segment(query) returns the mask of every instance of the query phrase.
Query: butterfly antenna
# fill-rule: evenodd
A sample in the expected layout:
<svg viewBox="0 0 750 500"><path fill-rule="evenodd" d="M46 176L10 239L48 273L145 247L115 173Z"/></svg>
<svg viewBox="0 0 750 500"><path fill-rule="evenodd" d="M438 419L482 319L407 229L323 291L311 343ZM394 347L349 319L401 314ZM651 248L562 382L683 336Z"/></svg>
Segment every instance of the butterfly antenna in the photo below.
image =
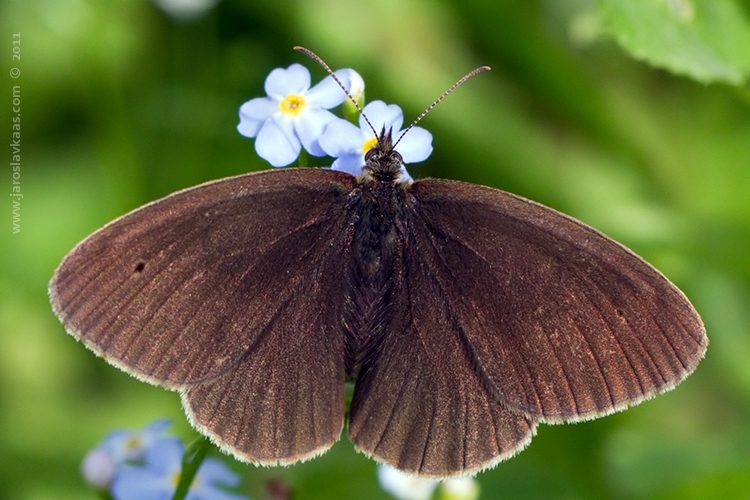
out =
<svg viewBox="0 0 750 500"><path fill-rule="evenodd" d="M396 141L393 146L394 148L409 131L428 113L440 102L468 79L480 73L492 69L488 66L482 66L475 69L460 79L437 99L408 126Z"/></svg>
<svg viewBox="0 0 750 500"><path fill-rule="evenodd" d="M299 46L295 46L294 49L308 56L322 66L340 87L344 91L351 102L352 102L373 132L376 138L378 134L360 106L326 63L316 54L307 48Z"/></svg>

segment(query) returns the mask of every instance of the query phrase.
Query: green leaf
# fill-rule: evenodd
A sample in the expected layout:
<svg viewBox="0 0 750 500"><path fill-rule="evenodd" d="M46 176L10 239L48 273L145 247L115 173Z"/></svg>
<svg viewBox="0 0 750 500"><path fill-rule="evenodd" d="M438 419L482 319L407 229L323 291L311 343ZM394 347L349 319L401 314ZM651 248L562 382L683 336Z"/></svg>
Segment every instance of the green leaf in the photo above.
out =
<svg viewBox="0 0 750 500"><path fill-rule="evenodd" d="M737 85L745 82L750 72L750 25L742 9L732 0L598 0L599 11L603 19L604 29L624 48L636 58L678 74L689 76L701 82L724 82Z"/></svg>

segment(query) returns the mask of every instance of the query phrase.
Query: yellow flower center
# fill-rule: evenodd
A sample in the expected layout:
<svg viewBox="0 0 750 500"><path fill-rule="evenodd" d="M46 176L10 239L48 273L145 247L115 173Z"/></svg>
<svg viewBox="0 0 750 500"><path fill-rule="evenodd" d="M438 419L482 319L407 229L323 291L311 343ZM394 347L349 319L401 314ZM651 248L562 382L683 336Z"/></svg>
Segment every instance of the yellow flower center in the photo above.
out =
<svg viewBox="0 0 750 500"><path fill-rule="evenodd" d="M366 153L371 149L375 147L375 146L378 142L377 137L373 137L373 138L368 140L363 143L363 151Z"/></svg>
<svg viewBox="0 0 750 500"><path fill-rule="evenodd" d="M279 103L279 107L283 113L291 115L297 115L303 110L305 105L305 101L304 97L294 94L289 94Z"/></svg>
<svg viewBox="0 0 750 500"><path fill-rule="evenodd" d="M141 439L139 435L135 435L131 437L130 437L126 443L125 447L129 450L135 450L141 447Z"/></svg>

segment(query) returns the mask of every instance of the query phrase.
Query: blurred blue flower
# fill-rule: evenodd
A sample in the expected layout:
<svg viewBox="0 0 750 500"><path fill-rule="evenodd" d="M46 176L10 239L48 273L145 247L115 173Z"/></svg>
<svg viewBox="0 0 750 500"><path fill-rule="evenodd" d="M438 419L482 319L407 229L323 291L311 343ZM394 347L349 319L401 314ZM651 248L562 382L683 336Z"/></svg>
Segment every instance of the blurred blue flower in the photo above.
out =
<svg viewBox="0 0 750 500"><path fill-rule="evenodd" d="M113 431L106 436L101 445L112 453L117 463L142 459L145 452L154 441L163 437L163 432L167 430L171 423L170 419L162 418L154 421L143 428L138 430L117 430Z"/></svg>
<svg viewBox="0 0 750 500"><path fill-rule="evenodd" d="M169 427L170 423L169 419L158 419L140 430L117 430L110 433L92 450L85 456L81 466L81 472L88 483L98 490L106 490L116 472L125 465L143 459L146 449L150 447L153 442L161 438L162 433Z"/></svg>
<svg viewBox="0 0 750 500"><path fill-rule="evenodd" d="M179 482L184 448L182 442L176 438L164 438L156 442L144 452L144 466L124 468L118 471L112 483L111 492L114 500L170 500ZM219 460L207 458L202 463L184 500L247 500L247 497L225 491L222 486L236 487L240 482L240 477Z"/></svg>
<svg viewBox="0 0 750 500"><path fill-rule="evenodd" d="M81 464L81 473L88 484L98 491L103 491L107 490L117 470L118 466L110 452L103 447L97 447L87 453Z"/></svg>
<svg viewBox="0 0 750 500"><path fill-rule="evenodd" d="M387 465L382 464L378 466L378 479L381 486L388 493L400 500L426 500L430 499L439 482L435 480L424 479L408 475L394 468Z"/></svg>
<svg viewBox="0 0 750 500"><path fill-rule="evenodd" d="M365 163L364 154L378 142L372 131L362 116L359 117L360 128L344 120L337 120L329 123L320 139L320 145L325 153L336 158L331 168L349 173L353 175L360 175ZM403 123L403 113L397 105L387 105L382 101L373 101L364 108L363 114L367 116L378 134L382 128L391 129L394 142L404 133L400 130ZM420 127L413 127L398 144L396 149L401 155L405 164L424 161L432 153L432 135L426 130ZM401 174L401 180L409 180L413 179L402 165Z"/></svg>
<svg viewBox="0 0 750 500"><path fill-rule="evenodd" d="M301 146L313 156L326 156L318 141L326 125L338 119L334 114L327 110L342 103L346 96L330 76L326 78L314 87L310 89L311 79L309 71L299 64L292 64L287 69L279 68L273 70L266 79L265 88L268 97L257 98L246 102L240 107L238 131L246 137L256 137L255 148L258 154L272 165L278 167L290 164L299 156ZM334 73L347 90L351 85L351 80L355 70L345 69Z"/></svg>

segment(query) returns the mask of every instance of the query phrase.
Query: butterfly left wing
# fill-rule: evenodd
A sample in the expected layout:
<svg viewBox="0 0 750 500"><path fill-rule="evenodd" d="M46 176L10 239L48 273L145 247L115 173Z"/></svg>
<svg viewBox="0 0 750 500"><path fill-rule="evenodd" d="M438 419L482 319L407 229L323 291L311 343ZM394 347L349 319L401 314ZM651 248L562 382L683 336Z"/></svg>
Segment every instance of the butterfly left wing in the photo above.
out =
<svg viewBox="0 0 750 500"><path fill-rule="evenodd" d="M606 236L556 211L499 190L451 181L423 180L404 187L404 213L394 260L394 289L386 296L381 321L371 333L382 340L368 351L357 381L350 413L349 435L360 450L402 470L433 478L475 472L513 455L530 441L536 422L574 421L610 413L673 387L694 369L708 344L700 318L682 293L650 265Z"/></svg>
<svg viewBox="0 0 750 500"><path fill-rule="evenodd" d="M685 296L664 276L638 256L601 233L557 211L500 190L452 181L426 180L413 183L409 188L411 211L420 221L413 232L454 315L475 363L499 400L516 412L544 422L576 421L612 413L672 388L694 370L706 350L707 339L701 319Z"/></svg>

